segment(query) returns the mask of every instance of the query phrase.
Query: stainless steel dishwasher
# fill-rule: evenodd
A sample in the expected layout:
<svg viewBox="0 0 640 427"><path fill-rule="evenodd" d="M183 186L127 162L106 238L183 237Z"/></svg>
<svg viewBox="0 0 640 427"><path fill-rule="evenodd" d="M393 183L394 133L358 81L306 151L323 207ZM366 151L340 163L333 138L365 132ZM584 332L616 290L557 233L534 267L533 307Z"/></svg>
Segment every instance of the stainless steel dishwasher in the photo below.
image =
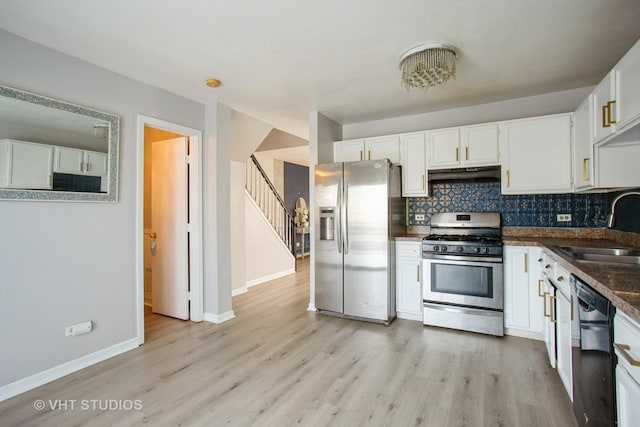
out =
<svg viewBox="0 0 640 427"><path fill-rule="evenodd" d="M616 417L614 370L615 366L615 355L613 349L613 319L615 312L615 308L610 301L573 275L571 281L572 295L577 301L578 313L572 316L573 330L580 330L579 343L576 336L572 345L573 387L573 407L576 418L580 426L615 426Z"/></svg>

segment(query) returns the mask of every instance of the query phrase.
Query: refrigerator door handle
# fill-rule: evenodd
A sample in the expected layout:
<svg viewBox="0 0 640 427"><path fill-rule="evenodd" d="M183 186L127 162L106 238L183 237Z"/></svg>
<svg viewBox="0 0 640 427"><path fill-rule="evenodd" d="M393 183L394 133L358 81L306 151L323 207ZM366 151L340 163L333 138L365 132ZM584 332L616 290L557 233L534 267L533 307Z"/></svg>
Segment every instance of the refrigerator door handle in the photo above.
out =
<svg viewBox="0 0 640 427"><path fill-rule="evenodd" d="M343 185L343 192L341 214L341 220L344 223L341 225L342 239L341 239L344 243L343 247L344 249L344 254L348 253L349 240L348 239L348 202L349 186L347 181L345 177Z"/></svg>
<svg viewBox="0 0 640 427"><path fill-rule="evenodd" d="M337 229L337 245L338 253L342 253L343 240L342 239L342 183L339 183L337 191L337 199L336 203L337 217L337 221L335 221Z"/></svg>

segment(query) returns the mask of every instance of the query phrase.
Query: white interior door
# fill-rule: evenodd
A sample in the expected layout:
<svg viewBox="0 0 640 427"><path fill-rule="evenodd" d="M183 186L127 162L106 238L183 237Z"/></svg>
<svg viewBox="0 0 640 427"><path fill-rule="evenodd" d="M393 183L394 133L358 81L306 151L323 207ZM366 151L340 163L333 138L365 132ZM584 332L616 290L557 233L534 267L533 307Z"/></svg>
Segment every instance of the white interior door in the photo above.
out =
<svg viewBox="0 0 640 427"><path fill-rule="evenodd" d="M152 312L182 319L189 319L189 286L187 216L188 198L187 169L187 137L152 142L151 211L152 230L156 233L155 246L155 253L152 257Z"/></svg>

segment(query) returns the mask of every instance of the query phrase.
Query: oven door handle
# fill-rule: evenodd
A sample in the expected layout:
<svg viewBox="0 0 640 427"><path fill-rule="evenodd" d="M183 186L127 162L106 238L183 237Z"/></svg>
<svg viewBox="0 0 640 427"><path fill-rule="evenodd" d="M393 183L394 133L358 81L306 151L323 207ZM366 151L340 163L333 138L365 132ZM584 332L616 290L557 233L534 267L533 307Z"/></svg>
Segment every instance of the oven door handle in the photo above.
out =
<svg viewBox="0 0 640 427"><path fill-rule="evenodd" d="M424 302L423 305L428 308L442 311L456 313L465 314L482 315L495 317L501 315L501 311L495 311L483 309L466 308L447 305L435 304Z"/></svg>

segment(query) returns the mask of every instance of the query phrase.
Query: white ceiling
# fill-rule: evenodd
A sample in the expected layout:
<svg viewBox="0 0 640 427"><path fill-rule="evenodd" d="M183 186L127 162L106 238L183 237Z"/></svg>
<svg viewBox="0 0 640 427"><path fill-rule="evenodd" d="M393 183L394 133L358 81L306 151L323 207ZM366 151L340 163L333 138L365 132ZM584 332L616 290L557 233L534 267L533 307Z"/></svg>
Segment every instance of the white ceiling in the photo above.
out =
<svg viewBox="0 0 640 427"><path fill-rule="evenodd" d="M130 77L201 102L218 101L300 137L308 137L307 112L317 110L344 124L419 113L595 85L640 36L640 0L629 0L325 0L312 2L303 0L192 0L186 1L164 0L0 0L0 28ZM459 54L457 78L444 88L407 92L399 83L398 59L403 51L419 43L436 39L456 44ZM203 84L208 76L222 80L222 87L212 90Z"/></svg>

